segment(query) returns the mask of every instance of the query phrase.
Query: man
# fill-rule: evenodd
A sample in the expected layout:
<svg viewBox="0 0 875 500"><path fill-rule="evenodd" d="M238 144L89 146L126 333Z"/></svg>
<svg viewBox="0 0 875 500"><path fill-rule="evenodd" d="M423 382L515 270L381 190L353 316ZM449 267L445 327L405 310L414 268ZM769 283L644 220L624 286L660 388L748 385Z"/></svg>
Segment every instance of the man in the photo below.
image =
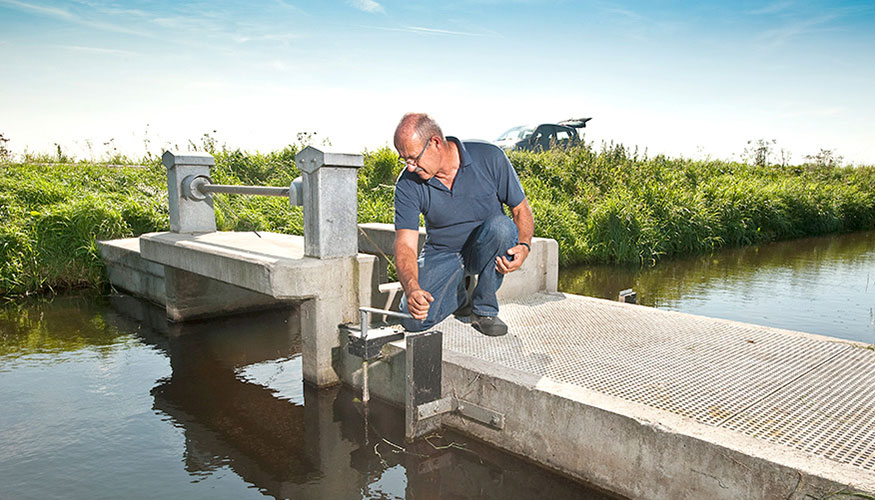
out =
<svg viewBox="0 0 875 500"><path fill-rule="evenodd" d="M445 137L437 123L426 114L408 113L402 118L395 131L394 144L405 167L395 183L395 250L396 266L404 292L400 308L414 317L401 322L409 331L422 331L438 323L454 312L458 315L467 315L470 307L472 325L483 334L497 336L506 334L507 326L499 319L496 294L504 275L519 269L529 254L533 230L533 216L518 178L506 155L497 146L481 141L461 141L454 137ZM428 237L417 259L419 214L424 216ZM464 285L465 276L478 275L477 283L469 299ZM512 208L513 222L504 214L503 203Z"/></svg>

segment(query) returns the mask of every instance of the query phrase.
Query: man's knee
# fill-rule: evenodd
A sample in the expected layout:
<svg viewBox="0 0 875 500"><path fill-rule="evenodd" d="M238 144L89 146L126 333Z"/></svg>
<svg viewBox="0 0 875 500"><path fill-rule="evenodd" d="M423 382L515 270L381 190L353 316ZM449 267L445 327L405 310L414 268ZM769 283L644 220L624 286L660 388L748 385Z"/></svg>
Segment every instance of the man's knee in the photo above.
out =
<svg viewBox="0 0 875 500"><path fill-rule="evenodd" d="M518 229L511 219L504 215L500 214L491 217L485 220L482 226L481 232L481 236L490 239L501 242L514 243L518 238Z"/></svg>

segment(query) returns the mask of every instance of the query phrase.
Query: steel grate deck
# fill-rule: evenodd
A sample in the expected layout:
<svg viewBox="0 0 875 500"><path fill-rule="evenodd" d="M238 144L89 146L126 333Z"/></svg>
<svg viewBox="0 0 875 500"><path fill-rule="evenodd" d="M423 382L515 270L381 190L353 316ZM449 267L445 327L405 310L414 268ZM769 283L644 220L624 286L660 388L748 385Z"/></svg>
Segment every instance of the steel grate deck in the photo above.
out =
<svg viewBox="0 0 875 500"><path fill-rule="evenodd" d="M435 328L444 332L445 348L502 365L693 418L699 422L734 430L768 441L790 446L868 470L875 470L875 352L849 344L776 329L664 311L571 295L543 293L501 304L501 316L511 329L507 337L485 337L458 319L450 317Z"/></svg>

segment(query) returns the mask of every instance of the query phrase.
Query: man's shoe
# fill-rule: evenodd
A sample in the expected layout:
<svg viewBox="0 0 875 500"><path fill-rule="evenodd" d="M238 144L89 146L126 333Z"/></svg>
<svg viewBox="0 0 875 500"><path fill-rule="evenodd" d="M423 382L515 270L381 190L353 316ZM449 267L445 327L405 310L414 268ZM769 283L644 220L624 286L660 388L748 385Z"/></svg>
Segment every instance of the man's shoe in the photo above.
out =
<svg viewBox="0 0 875 500"><path fill-rule="evenodd" d="M467 317L472 315L473 305L470 299L466 304L460 307L454 312L454 316L459 317Z"/></svg>
<svg viewBox="0 0 875 500"><path fill-rule="evenodd" d="M475 312L472 316L472 326L484 335L493 336L504 336L507 332L507 325L500 319L496 316L492 317L477 315Z"/></svg>

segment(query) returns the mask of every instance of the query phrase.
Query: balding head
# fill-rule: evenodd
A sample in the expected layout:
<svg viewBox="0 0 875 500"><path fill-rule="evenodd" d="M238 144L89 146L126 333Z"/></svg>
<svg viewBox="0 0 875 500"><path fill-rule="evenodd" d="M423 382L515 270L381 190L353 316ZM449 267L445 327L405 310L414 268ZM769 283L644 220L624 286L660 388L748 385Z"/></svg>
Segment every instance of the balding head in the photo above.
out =
<svg viewBox="0 0 875 500"><path fill-rule="evenodd" d="M408 113L403 116L395 130L394 143L397 150L406 141L412 139L418 143L424 143L432 137L436 136L440 138L441 142L446 142L441 129L437 122L425 113Z"/></svg>

